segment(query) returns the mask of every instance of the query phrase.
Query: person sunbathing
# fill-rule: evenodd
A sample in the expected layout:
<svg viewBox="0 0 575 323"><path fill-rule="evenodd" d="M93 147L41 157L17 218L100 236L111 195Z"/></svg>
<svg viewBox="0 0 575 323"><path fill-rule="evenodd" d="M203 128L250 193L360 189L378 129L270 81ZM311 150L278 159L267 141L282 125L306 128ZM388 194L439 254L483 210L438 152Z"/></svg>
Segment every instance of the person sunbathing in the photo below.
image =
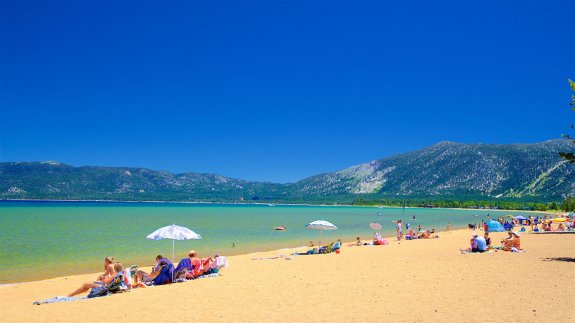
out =
<svg viewBox="0 0 575 323"><path fill-rule="evenodd" d="M227 269L228 263L227 258L219 255L220 254L215 254L213 258L210 258L211 263L210 263L209 267L205 272L204 274L207 275L211 274L218 273L222 267L226 267Z"/></svg>
<svg viewBox="0 0 575 323"><path fill-rule="evenodd" d="M79 294L86 292L93 288L99 288L104 287L111 282L115 275L116 275L116 271L114 269L114 262L115 258L110 256L105 258L104 265L105 272L101 275L99 275L96 281L92 283L85 283L80 287L68 295L68 297L72 297Z"/></svg>
<svg viewBox="0 0 575 323"><path fill-rule="evenodd" d="M418 238L423 239L429 239L431 238L431 234L429 230L427 230L421 234Z"/></svg>
<svg viewBox="0 0 575 323"><path fill-rule="evenodd" d="M563 223L560 223L556 231L565 231L565 229L563 225Z"/></svg>
<svg viewBox="0 0 575 323"><path fill-rule="evenodd" d="M508 239L510 238L504 240L504 245L502 246L502 250L507 251L511 251L513 250L511 249L520 250L520 236L518 232L509 232L512 239Z"/></svg>
<svg viewBox="0 0 575 323"><path fill-rule="evenodd" d="M356 238L357 242L356 240L356 246L362 246L362 243L360 237L358 237Z"/></svg>
<svg viewBox="0 0 575 323"><path fill-rule="evenodd" d="M153 268L152 273L147 273L143 270L139 270L135 273L134 277L134 281L133 285L139 287L143 287L151 285L159 285L168 284L172 282L172 276L173 266L171 262L166 261L166 259L161 259L157 266Z"/></svg>
<svg viewBox="0 0 575 323"><path fill-rule="evenodd" d="M188 257L181 260L175 270L176 275L175 276L179 278L183 278L185 276L186 279L192 279L197 277L203 274L210 269L210 262L214 260L210 257L202 259L198 258L195 250L189 250Z"/></svg>

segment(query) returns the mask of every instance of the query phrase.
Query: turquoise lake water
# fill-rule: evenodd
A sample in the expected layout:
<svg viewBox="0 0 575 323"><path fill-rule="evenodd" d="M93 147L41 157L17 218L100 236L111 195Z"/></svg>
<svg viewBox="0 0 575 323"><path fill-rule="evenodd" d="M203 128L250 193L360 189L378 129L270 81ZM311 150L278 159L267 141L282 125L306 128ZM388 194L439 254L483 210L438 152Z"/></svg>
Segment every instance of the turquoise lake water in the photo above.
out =
<svg viewBox="0 0 575 323"><path fill-rule="evenodd" d="M478 223L489 214L492 218L506 214L523 214L519 212L484 210L416 209L334 206L230 205L207 204L74 202L31 202L1 201L0 206L0 284L43 279L47 278L101 271L104 257L111 255L126 265L138 264L145 265L152 264L157 253L172 258L172 240L148 241L146 236L160 227L175 223L189 228L202 235L202 240L175 241L176 259L184 258L190 249L195 249L202 257L211 255L216 252L229 255L307 245L310 240L319 241L320 231L306 229L305 224L318 219L330 221L339 227L337 231L323 231L324 241L332 241L338 238L349 242L359 236L369 240L374 233L368 226L370 222L382 223L384 234L394 235L394 220L401 219L415 227L419 224L423 227L443 231L449 221L454 228L466 227L468 223ZM285 225L286 231L275 231L274 226ZM417 221L411 220L415 214Z"/></svg>

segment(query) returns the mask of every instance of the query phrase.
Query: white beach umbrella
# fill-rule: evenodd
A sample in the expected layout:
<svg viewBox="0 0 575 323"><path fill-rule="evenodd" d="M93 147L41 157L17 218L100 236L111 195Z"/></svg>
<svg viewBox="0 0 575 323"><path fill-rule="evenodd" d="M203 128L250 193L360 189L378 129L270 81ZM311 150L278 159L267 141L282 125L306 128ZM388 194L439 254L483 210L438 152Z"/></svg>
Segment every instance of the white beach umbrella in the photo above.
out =
<svg viewBox="0 0 575 323"><path fill-rule="evenodd" d="M323 230L337 230L337 227L333 224L327 221L321 220L317 220L310 223L306 224L307 229L313 229L320 230L320 239L319 244L321 247L321 241L323 237Z"/></svg>
<svg viewBox="0 0 575 323"><path fill-rule="evenodd" d="M188 240L192 239L197 240L202 239L201 235L200 235L189 229L185 227L172 224L173 225L163 227L158 229L147 236L147 239L154 240L168 239L172 239L173 255L173 259L175 263L175 255L174 240Z"/></svg>

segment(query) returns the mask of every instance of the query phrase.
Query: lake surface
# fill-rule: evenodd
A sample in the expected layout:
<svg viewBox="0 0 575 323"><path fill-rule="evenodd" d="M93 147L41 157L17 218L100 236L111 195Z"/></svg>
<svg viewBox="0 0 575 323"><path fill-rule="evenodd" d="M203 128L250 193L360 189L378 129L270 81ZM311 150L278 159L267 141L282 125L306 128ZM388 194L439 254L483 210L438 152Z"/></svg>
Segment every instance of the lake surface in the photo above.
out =
<svg viewBox="0 0 575 323"><path fill-rule="evenodd" d="M468 223L478 223L489 215L493 218L506 214L524 214L520 212L482 210L418 209L335 206L234 205L214 204L80 202L43 202L0 201L0 284L36 280L54 277L102 271L104 257L111 255L126 265L138 264L143 265L153 264L157 253L172 258L172 240L147 240L146 236L158 228L175 223L189 228L202 235L202 240L175 241L176 259L184 258L190 249L195 249L202 258L217 252L226 255L239 254L307 245L311 239L317 244L320 237L320 231L306 229L305 224L318 219L330 221L339 227L337 231L323 231L323 242L339 239L350 241L359 236L363 239L371 239L373 231L369 226L370 221L382 223L384 235L394 235L394 221L400 219L410 223L415 229L420 223L421 227L443 231L447 223L451 223L453 228L466 227ZM283 225L288 229L275 232L274 227Z"/></svg>

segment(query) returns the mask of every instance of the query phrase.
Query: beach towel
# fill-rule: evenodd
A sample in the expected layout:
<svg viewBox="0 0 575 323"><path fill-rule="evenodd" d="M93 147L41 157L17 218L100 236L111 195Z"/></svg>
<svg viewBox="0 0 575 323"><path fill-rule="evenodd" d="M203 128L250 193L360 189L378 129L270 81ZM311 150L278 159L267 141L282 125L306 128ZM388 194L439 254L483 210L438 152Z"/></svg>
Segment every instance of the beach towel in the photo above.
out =
<svg viewBox="0 0 575 323"><path fill-rule="evenodd" d="M223 256L219 256L214 259L214 261L210 264L210 268L215 269L219 269L223 267L226 268L228 267L228 262L227 257Z"/></svg>
<svg viewBox="0 0 575 323"><path fill-rule="evenodd" d="M82 297L75 297L61 296L57 296L55 297L39 301L33 302L33 305L37 305L54 303L65 302L71 302L73 301L86 299L88 298L84 296Z"/></svg>

